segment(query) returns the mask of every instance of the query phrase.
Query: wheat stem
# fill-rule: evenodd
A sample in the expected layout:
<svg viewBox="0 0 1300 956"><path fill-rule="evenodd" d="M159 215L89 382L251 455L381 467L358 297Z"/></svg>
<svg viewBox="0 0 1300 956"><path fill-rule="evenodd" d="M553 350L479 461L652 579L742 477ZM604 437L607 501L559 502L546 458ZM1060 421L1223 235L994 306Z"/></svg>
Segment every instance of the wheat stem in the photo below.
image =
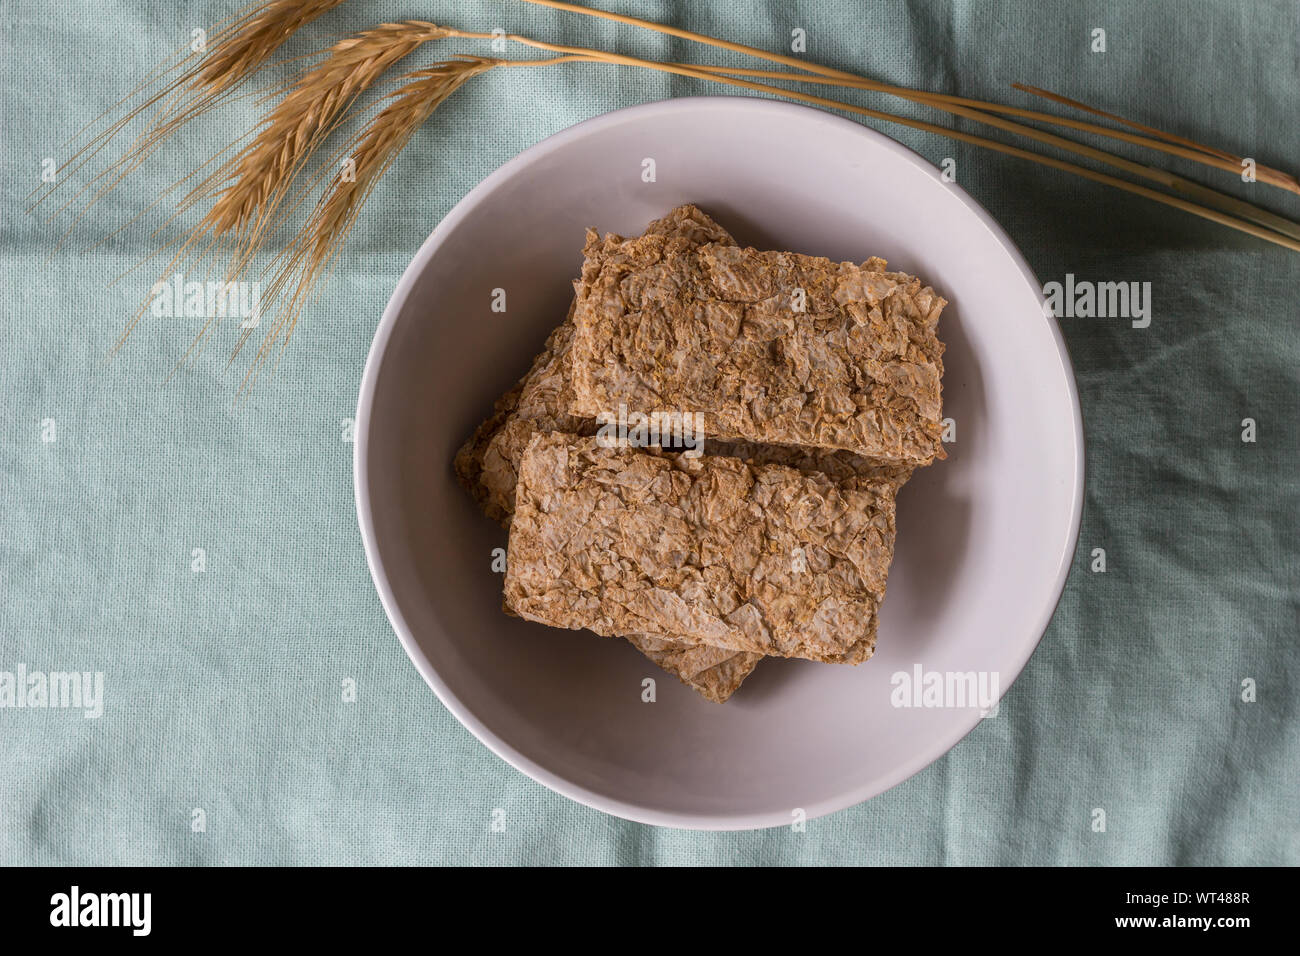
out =
<svg viewBox="0 0 1300 956"><path fill-rule="evenodd" d="M1135 135L1085 122L1036 111L950 95L921 93L863 78L836 77L707 65L696 67L712 72L811 84L846 87L886 93L908 101L919 103L979 122L1056 145L1071 144L1068 148L1086 155L1091 148L1072 140L1065 140L1023 125L997 119L999 115L1015 116L1100 135L1234 173L1241 172L1244 159L1146 128L1140 128L1177 142L1177 146L1156 138ZM1297 183L1286 175L1265 167L1264 175L1272 178L1270 184L1294 192ZM1111 153L1093 150L1107 157L1114 157ZM1141 169L1152 169L1142 164Z"/></svg>
<svg viewBox="0 0 1300 956"><path fill-rule="evenodd" d="M1152 181L1183 194L1194 197L1294 238L1300 239L1300 225L1260 207L1164 169L1133 161L1109 152L973 110L946 107L930 104L959 116L1074 153ZM673 64L712 73L764 78L803 83L873 89L854 81L770 71L695 64ZM908 95L902 98L917 102L926 102L921 98Z"/></svg>
<svg viewBox="0 0 1300 956"><path fill-rule="evenodd" d="M1299 252L1300 240L1271 228L1100 172L1065 161L976 135L962 132L931 123L810 94L712 73L694 66L663 63L617 54L547 43L511 34L507 39L532 47L549 51L584 56L592 60L635 66L774 95L901 125L1024 159L1135 194ZM489 37L493 35L453 30L454 36ZM1288 222L1288 228L1294 229L1297 224ZM1268 214L1255 208L1255 214Z"/></svg>
<svg viewBox="0 0 1300 956"><path fill-rule="evenodd" d="M585 48L548 43L517 35L507 35L507 39L533 48L585 57L594 60L640 67L771 94L898 124L1022 158L1145 197L1300 252L1300 240L1294 236L1300 225L1248 204L1251 219L1244 219L1068 162L972 134L964 133L931 123L823 97L727 76L693 65L665 63ZM1137 164L1098 150L1025 127L1026 131L1064 149L1077 151L1168 185L1176 179L1173 174ZM1184 179L1184 184L1224 205L1242 202ZM451 36L491 38L493 34L452 29ZM1256 220L1273 217L1285 231L1260 225Z"/></svg>
<svg viewBox="0 0 1300 956"><path fill-rule="evenodd" d="M956 108L973 108L990 112L1003 113L1088 131L1094 134L1130 142L1232 172L1240 172L1243 159L1198 147L1191 149L1128 134L1102 126L989 102L951 96L882 83L860 75L824 66L808 60L776 53L644 19L556 0L522 0L528 3L613 21L770 61L829 78L852 81L863 88L898 96L961 115ZM1300 180L1286 173L1257 164L1255 177L1259 181L1300 195Z"/></svg>
<svg viewBox="0 0 1300 956"><path fill-rule="evenodd" d="M1179 144L1195 150L1240 164L1242 158L1232 154L1156 128L1141 124L1109 112L1094 108L1083 103L1037 87L1019 83L1012 83L1012 88L1064 105L1102 117L1167 141Z"/></svg>

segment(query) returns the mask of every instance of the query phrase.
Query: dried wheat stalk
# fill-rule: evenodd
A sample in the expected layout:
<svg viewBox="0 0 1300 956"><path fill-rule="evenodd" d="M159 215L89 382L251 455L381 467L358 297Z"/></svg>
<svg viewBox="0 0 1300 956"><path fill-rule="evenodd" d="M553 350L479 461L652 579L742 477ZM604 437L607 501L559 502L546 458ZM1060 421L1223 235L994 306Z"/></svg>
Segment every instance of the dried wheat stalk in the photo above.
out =
<svg viewBox="0 0 1300 956"><path fill-rule="evenodd" d="M527 3L631 25L694 42L775 62L826 78L821 82L840 81L837 85L853 86L885 93L936 107L951 113L995 125L988 116L971 116L966 110L974 109L986 112L1012 115L1076 129L1136 144L1235 173L1241 173L1242 158L1145 127L1035 89L1030 91L1115 120L1156 135L1157 139L1135 136L1103 126L1001 104L935 93L882 83L860 75L827 67L805 59L779 54L647 20L557 0L522 0ZM1300 180L1290 174L1257 164L1257 180L1300 195ZM1064 139L1064 144L1076 149L1081 145ZM1019 127L1015 132L1025 136L1027 127ZM729 70L725 72L754 72Z"/></svg>
<svg viewBox="0 0 1300 956"><path fill-rule="evenodd" d="M987 111L950 105L960 98L946 97L941 101L930 102L925 98L908 94L893 93L902 98L917 102L1073 153L1154 182L1183 195L1193 197L1225 211L1295 239L1300 239L1300 225L1257 206L1166 170L1130 160L1124 157L992 115ZM872 81L862 83L852 80L795 74L784 72L682 63L675 65L712 74L763 78L817 85L826 85L874 90L879 86ZM1113 137L1167 151L1162 144L1116 132ZM1217 158L1205 164L1239 171L1242 167L1240 158L1221 166L1221 160ZM1190 154L1190 148L1210 150L1187 141L1189 149L1176 151L1177 155ZM1016 110L1016 115L1027 114L1032 117L1046 116L1032 111ZM1091 126L1060 119L1059 125ZM995 108L991 112L1011 112L1010 108Z"/></svg>
<svg viewBox="0 0 1300 956"><path fill-rule="evenodd" d="M281 353L320 279L331 267L372 190L420 126L453 93L472 78L499 66L540 66L564 62L595 62L655 70L793 99L930 132L1054 168L1143 196L1300 252L1300 225L1181 177L1002 118L1005 114L1057 123L1224 166L1236 157L1147 127L1121 121L1147 135L1140 136L1037 112L899 87L663 25L552 0L524 1L615 20L799 67L799 73L694 64L666 63L507 35L508 40L558 55L540 61L461 56L412 73L343 152L352 160L343 172L326 163L305 186L295 186L308 162L364 90L374 85L387 69L422 44L443 37L497 39L500 34L461 30L420 21L381 25L335 44L320 62L298 80L268 116L256 138L191 191L181 207L212 198L213 205L172 262L201 251L200 259L216 248L234 252L226 273L228 282L241 278L255 252L286 209L304 201L308 188L330 179L303 227L267 268L272 277L263 303L281 303L240 389L251 387L280 343ZM1209 202L1215 209L1042 154L916 119L754 81L758 78L863 89L895 95L1093 159ZM220 71L201 80L221 92L232 88L218 77L245 72L255 54L231 52ZM266 24L250 31L248 39L272 42L276 32ZM273 1L256 9L267 15L275 8L286 26L287 4ZM1081 104L1031 88L1034 93L1098 114ZM250 333L245 331L235 349L237 355ZM1272 184L1287 187L1280 173Z"/></svg>
<svg viewBox="0 0 1300 956"><path fill-rule="evenodd" d="M1222 150L1204 145L1183 137L1163 131L1087 105L1079 101L1065 97L1037 87L1019 83L1011 83L1012 88L1116 122L1152 136L1196 150L1217 157L1239 163L1241 158Z"/></svg>
<svg viewBox="0 0 1300 956"><path fill-rule="evenodd" d="M943 126L824 97L728 76L732 68L666 63L578 47L547 43L516 35L507 35L507 39L530 47L608 63L640 67L779 96L909 127L1024 159L1147 198L1296 251L1300 251L1300 224L1163 170L1148 167L1097 149L973 111L944 106L940 108L994 125L1137 174L1212 202L1216 209L1060 159ZM449 35L484 38L493 34L454 30ZM528 2L569 7L549 0L524 0ZM586 8L574 8L595 14Z"/></svg>

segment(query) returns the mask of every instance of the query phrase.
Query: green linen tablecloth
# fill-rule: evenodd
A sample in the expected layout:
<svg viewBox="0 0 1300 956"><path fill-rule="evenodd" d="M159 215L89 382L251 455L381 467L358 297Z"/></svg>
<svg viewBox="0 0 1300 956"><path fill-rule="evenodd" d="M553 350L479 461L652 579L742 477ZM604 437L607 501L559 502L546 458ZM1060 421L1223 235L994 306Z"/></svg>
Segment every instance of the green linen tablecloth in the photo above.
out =
<svg viewBox="0 0 1300 956"><path fill-rule="evenodd" d="M0 403L0 670L103 672L102 716L64 709L0 708L0 864L626 863L1300 864L1300 725L1297 721L1300 255L1086 181L922 133L880 126L935 163L955 157L961 184L1005 226L1040 279L1150 282L1150 327L1113 319L1062 319L1080 390L1088 441L1087 499L1075 568L1051 627L1000 711L933 766L874 800L793 830L702 834L633 825L565 800L507 766L464 730L428 689L392 635L367 571L354 511L348 420L374 327L400 272L433 226L463 194L509 157L570 124L631 103L717 91L694 81L586 65L490 75L455 96L418 135L379 188L274 378L236 408L226 338L163 385L194 329L185 319L146 321L111 362L106 357L156 269L112 281L152 248L147 236L167 218L161 205L114 239L88 249L256 122L255 98L238 100L192 127L88 214L63 247L54 246L73 218L24 211L47 157L66 162L65 142L192 36L244 4L153 0L7 1L0 12L3 86ZM1029 82L1294 172L1300 164L1300 7L1291 0L1264 2L930 2L609 0L613 8L772 49L789 49L793 29L806 30L808 57L893 82L1035 106L1009 84ZM287 48L302 54L330 37L386 20L415 17L682 60L703 55L688 43L514 2L349 0ZM1222 175L1224 188L1300 217L1298 198ZM1106 52L1092 51L1094 29L1106 30ZM1106 572L1092 572L1095 548L1105 549ZM506 832L493 832L493 809L505 810ZM356 702L342 701L343 681L355 681Z"/></svg>

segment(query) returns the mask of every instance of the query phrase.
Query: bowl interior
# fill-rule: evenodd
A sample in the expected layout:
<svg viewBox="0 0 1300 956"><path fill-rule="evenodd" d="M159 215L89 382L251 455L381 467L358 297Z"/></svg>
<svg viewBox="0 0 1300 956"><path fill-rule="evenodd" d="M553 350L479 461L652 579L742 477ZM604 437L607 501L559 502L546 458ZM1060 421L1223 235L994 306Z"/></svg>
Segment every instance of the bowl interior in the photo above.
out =
<svg viewBox="0 0 1300 956"><path fill-rule="evenodd" d="M898 672L992 672L1003 693L1029 657L1055 608L1074 549L1081 499L1082 431L1070 367L1058 332L1020 255L976 203L909 151L860 125L810 109L762 100L724 97L669 101L612 113L552 137L505 166L467 196L421 248L388 307L367 368L358 418L358 509L376 583L395 628L421 672L458 717L497 752L550 787L602 809L645 822L718 828L787 824L795 807L814 815L853 804L893 785L942 754L981 719L977 707L897 707L890 702ZM505 533L479 513L451 475L453 453L522 373L569 305L586 227L632 235L682 201L696 203L745 243L857 261L879 254L893 267L920 275L951 302L939 325L945 353L944 411L957 425L948 460L918 473L899 496L897 548L874 659L857 668L765 660L728 704L710 704L644 659L627 642L521 622L501 612L501 575L491 569L493 549L505 547ZM657 680L657 701L642 702L642 680ZM492 311L496 290L505 290L506 311ZM643 181L646 159L654 160L655 181Z"/></svg>

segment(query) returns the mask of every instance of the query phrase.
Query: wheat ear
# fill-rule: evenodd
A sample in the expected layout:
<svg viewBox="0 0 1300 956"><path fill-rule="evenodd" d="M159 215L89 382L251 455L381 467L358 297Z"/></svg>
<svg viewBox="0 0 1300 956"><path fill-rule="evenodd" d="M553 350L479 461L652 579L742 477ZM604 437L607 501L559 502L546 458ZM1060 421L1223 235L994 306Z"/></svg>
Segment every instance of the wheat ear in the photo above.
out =
<svg viewBox="0 0 1300 956"><path fill-rule="evenodd" d="M253 7L230 26L222 30L216 40L214 49L194 72L190 85L217 94L236 85L266 64L273 53L301 28L340 4L344 0L270 0L259 6Z"/></svg>
<svg viewBox="0 0 1300 956"><path fill-rule="evenodd" d="M464 57L435 64L406 75L406 83L388 96L388 102L354 139L348 152L351 163L336 173L325 195L319 200L301 231L279 256L277 268L265 298L274 300L288 294L288 304L278 312L244 381L248 386L278 339L287 341L314 286L333 261L352 228L366 199L412 136L444 101L471 79L499 65L502 61L480 57Z"/></svg>
<svg viewBox="0 0 1300 956"><path fill-rule="evenodd" d="M277 259L275 274L268 291L272 301L288 296L286 303L277 313L240 388L250 388L277 343L286 344L319 279L327 272L350 233L367 198L414 134L450 96L473 78L497 67L539 67L565 62L589 60L584 56L564 56L545 59L521 60L465 56L434 64L403 77L408 82L388 96L388 102L356 137L349 150L351 175L336 173L325 195L318 201L303 228Z"/></svg>
<svg viewBox="0 0 1300 956"><path fill-rule="evenodd" d="M374 85L388 69L427 42L446 36L446 29L424 21L405 21L377 26L341 40L322 52L322 59L299 77L264 121L255 138L193 188L177 205L177 211L168 222L202 201L213 200L210 209L175 249L163 275L169 275L184 262L226 252L230 254L224 273L230 282L243 273L273 227L296 179L357 98ZM196 342L208 332L209 322L199 332Z"/></svg>
<svg viewBox="0 0 1300 956"><path fill-rule="evenodd" d="M113 141L134 119L152 110L156 110L144 131L118 157L92 178L55 211L53 218L90 190L96 189L69 229L69 233L92 206L108 194L184 126L216 106L237 86L262 68L291 35L345 0L269 0L249 6L219 25L207 41L207 53L191 53L160 75L186 66L185 71L81 145L63 164L63 173L55 184L36 200L31 209L41 204ZM122 102L128 101L154 84L160 77L155 73Z"/></svg>
<svg viewBox="0 0 1300 956"><path fill-rule="evenodd" d="M220 235L233 232L236 258L240 263L257 251L296 178L332 131L338 126L350 106L390 68L426 43L446 36L447 30L424 20L383 24L340 41L327 50L323 60L301 76L271 112L256 138L197 187L180 204L186 208L203 199L215 196L215 200L195 231L199 234Z"/></svg>

